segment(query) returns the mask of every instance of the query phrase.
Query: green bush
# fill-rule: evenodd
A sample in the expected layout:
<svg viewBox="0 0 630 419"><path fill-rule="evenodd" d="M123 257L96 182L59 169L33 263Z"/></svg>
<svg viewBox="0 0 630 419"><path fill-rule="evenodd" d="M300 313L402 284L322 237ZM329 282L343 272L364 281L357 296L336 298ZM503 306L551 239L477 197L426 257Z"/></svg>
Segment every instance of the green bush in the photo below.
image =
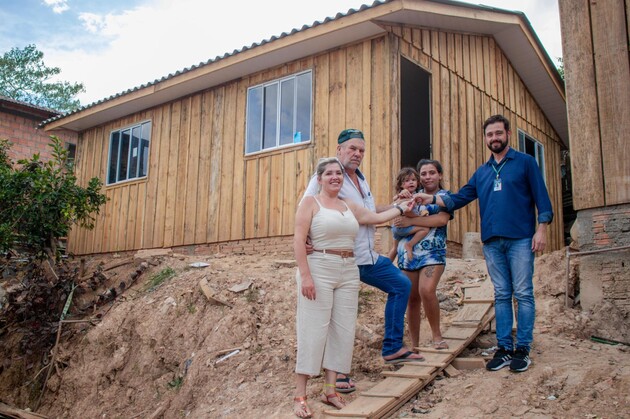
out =
<svg viewBox="0 0 630 419"><path fill-rule="evenodd" d="M58 257L56 246L57 239L67 236L70 229L74 224L90 229L94 227L94 214L98 214L101 206L106 202L106 196L100 193L102 182L97 178L91 178L86 188L77 185L77 180L73 168L73 163L59 138L51 134L52 159L47 162L42 162L38 153L29 160L20 160L15 167L8 157L8 150L12 144L8 141L0 138L0 252L6 252L17 244L26 247L40 257L44 257L49 250Z"/></svg>

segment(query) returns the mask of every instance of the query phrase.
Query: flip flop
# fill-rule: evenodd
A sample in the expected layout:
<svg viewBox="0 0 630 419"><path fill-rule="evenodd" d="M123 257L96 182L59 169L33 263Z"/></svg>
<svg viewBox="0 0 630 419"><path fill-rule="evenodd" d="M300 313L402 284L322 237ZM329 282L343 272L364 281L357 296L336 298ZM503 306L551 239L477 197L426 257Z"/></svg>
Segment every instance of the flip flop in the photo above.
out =
<svg viewBox="0 0 630 419"><path fill-rule="evenodd" d="M439 341L433 342L433 348L437 350L445 349L449 349L449 346L445 340L443 340Z"/></svg>
<svg viewBox="0 0 630 419"><path fill-rule="evenodd" d="M336 383L347 383L349 387L339 387L338 384L335 388L336 391L340 393L344 393L345 394L354 392L356 389L355 385L350 383L351 379L351 378L346 375L344 378L338 378L336 379Z"/></svg>
<svg viewBox="0 0 630 419"><path fill-rule="evenodd" d="M406 363L419 362L423 362L425 361L424 357L418 358L410 358L410 356L415 354L415 353L411 351L407 351L407 352L399 356L399 357L387 360L384 360L385 364L395 364Z"/></svg>

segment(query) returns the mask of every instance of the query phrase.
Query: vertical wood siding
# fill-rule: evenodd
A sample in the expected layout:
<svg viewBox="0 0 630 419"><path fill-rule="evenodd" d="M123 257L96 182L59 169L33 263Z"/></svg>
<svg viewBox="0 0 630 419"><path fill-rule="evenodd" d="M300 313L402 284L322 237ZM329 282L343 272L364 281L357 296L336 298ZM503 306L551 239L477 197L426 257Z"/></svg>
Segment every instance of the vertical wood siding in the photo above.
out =
<svg viewBox="0 0 630 419"><path fill-rule="evenodd" d="M83 254L222 242L292 234L295 209L319 158L335 154L337 134L344 128L360 128L366 136L367 156L362 166L379 204L391 199L394 177L399 169L399 109L400 99L399 65L401 55L418 64L431 74L432 156L444 163L446 187L456 191L489 156L482 139L481 122L492 113L503 113L512 121L515 146L519 128L544 144L547 180L556 216L549 232L550 247L555 250L563 245L560 182L560 144L557 136L492 38L436 31L424 28L390 27L388 35L364 41L261 72L83 132L78 145L78 173L83 182L94 176L106 179L110 131L148 120L152 126L148 178L105 187L105 193L109 200L98 217L95 230L74 229L69 240L70 251ZM313 71L313 139L311 143L245 156L244 149L247 87L309 69ZM478 205L470 205L458 212L449 229L449 239L461 243L465 231L479 231Z"/></svg>
<svg viewBox="0 0 630 419"><path fill-rule="evenodd" d="M576 210L630 203L630 148L628 144L628 133L630 129L630 70L628 40L630 29L630 0L610 0L599 2L584 0L559 0L559 6L561 19L567 96L567 105L571 151L571 165L574 206Z"/></svg>
<svg viewBox="0 0 630 419"><path fill-rule="evenodd" d="M560 167L561 161L561 146L559 138L493 38L429 30L421 28L405 28L401 32L400 52L404 57L413 61L431 74L432 144L433 157L442 163L445 171L444 183L446 188L456 191L464 185L477 168L487 160L490 154L484 143L481 125L488 116L498 113L504 114L512 124L511 146L518 148L518 129L522 130L544 145L546 181L555 214L554 220L548 231L550 250L558 249L563 246L563 223ZM479 213L477 204L471 204L457 212L454 220L449 223L449 240L461 243L465 232L479 230ZM400 30L393 27L389 30L395 35Z"/></svg>

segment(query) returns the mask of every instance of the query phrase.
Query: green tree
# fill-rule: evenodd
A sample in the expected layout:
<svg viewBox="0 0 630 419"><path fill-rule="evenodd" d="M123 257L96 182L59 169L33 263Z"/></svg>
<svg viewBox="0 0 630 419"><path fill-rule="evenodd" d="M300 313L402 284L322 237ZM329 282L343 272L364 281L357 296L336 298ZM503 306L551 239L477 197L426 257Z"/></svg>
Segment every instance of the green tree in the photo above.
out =
<svg viewBox="0 0 630 419"><path fill-rule="evenodd" d="M31 44L22 49L13 47L9 52L5 52L0 59L0 94L13 99L63 112L69 111L80 107L80 101L74 97L85 90L83 84L64 81L51 82L50 79L62 71L56 67L47 67L43 60L44 54Z"/></svg>
<svg viewBox="0 0 630 419"><path fill-rule="evenodd" d="M94 213L98 214L101 206L106 202L106 196L100 193L102 182L97 178L92 178L85 189L76 184L77 179L73 172L73 165L61 140L55 135L51 136L52 158L49 162L41 162L38 153L29 160L20 160L15 168L6 153L11 144L6 140L0 140L0 252L7 252L17 243L30 249L39 257L51 256L58 257L56 243L58 238L67 236L70 229L75 224L91 229L94 225Z"/></svg>
<svg viewBox="0 0 630 419"><path fill-rule="evenodd" d="M562 57L558 57L556 58L557 62L557 69L563 81L564 81L565 77L564 70L564 66L563 59Z"/></svg>

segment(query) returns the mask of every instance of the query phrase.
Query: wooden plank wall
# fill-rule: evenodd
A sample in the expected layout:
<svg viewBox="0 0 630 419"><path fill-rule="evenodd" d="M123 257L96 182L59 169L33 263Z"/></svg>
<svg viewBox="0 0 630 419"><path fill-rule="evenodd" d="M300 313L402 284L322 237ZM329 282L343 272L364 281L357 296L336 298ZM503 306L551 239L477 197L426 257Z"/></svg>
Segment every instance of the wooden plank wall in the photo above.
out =
<svg viewBox="0 0 630 419"><path fill-rule="evenodd" d="M630 71L628 41L630 29L630 0L608 0L601 2L582 0L559 0L559 6L562 32L570 141L574 208L578 210L626 203L630 203L630 148L628 144L628 133L630 129Z"/></svg>
<svg viewBox="0 0 630 419"><path fill-rule="evenodd" d="M84 254L222 242L233 240L292 235L295 209L306 187L318 158L335 155L337 134L348 126L363 129L368 141L368 147L374 147L363 167L375 192L384 197L391 196L390 184L393 171L390 144L391 117L388 111L395 86L391 81L391 66L397 65L388 38L380 38L363 42L277 67L101 126L82 133L77 157L79 178L85 180L95 176L106 179L109 138L111 131L148 120L152 122L148 178L105 187L104 191L109 200L98 217L95 230L74 229L69 240L70 252ZM314 102L313 141L307 144L244 157L246 92L248 87L308 69L313 69ZM370 141L374 134L379 141Z"/></svg>
<svg viewBox="0 0 630 419"><path fill-rule="evenodd" d="M501 112L509 117L516 128L522 129L545 145L548 184L556 213L549 237L552 250L562 246L562 211L559 173L560 149L557 137L503 54L491 38L434 31L428 29L395 27L388 35L364 41L261 72L83 132L78 147L79 178L85 181L94 176L106 178L110 131L148 120L152 122L148 178L105 187L108 202L99 216L94 231L75 229L69 240L70 252L82 254L212 243L234 240L292 235L294 213L318 158L335 155L337 135L341 130L351 127L362 129L366 137L367 156L362 165L378 204L391 198L393 178L399 169L399 62L401 54L420 65L432 74L433 153L445 166L447 188L457 190L487 157L481 134L480 124L491 113ZM308 69L313 70L313 142L244 157L246 92L248 87ZM463 232L478 231L479 216L476 204L460 211L449 229L449 239L462 243Z"/></svg>
<svg viewBox="0 0 630 419"><path fill-rule="evenodd" d="M510 119L512 132L511 146L518 148L518 129L522 130L544 145L546 179L555 214L554 220L548 231L549 251L556 250L564 246L560 164L561 160L561 144L559 138L527 89L493 38L466 34L450 33L423 28L389 27L390 32L400 37L400 54L414 62L431 74L432 144L433 157L441 162L445 171L444 182L446 188L456 191L464 185L477 168L489 158L490 154L483 141L482 124L489 115L500 113ZM458 211L454 220L449 223L449 239L462 244L464 232L480 231L478 205L472 204Z"/></svg>

